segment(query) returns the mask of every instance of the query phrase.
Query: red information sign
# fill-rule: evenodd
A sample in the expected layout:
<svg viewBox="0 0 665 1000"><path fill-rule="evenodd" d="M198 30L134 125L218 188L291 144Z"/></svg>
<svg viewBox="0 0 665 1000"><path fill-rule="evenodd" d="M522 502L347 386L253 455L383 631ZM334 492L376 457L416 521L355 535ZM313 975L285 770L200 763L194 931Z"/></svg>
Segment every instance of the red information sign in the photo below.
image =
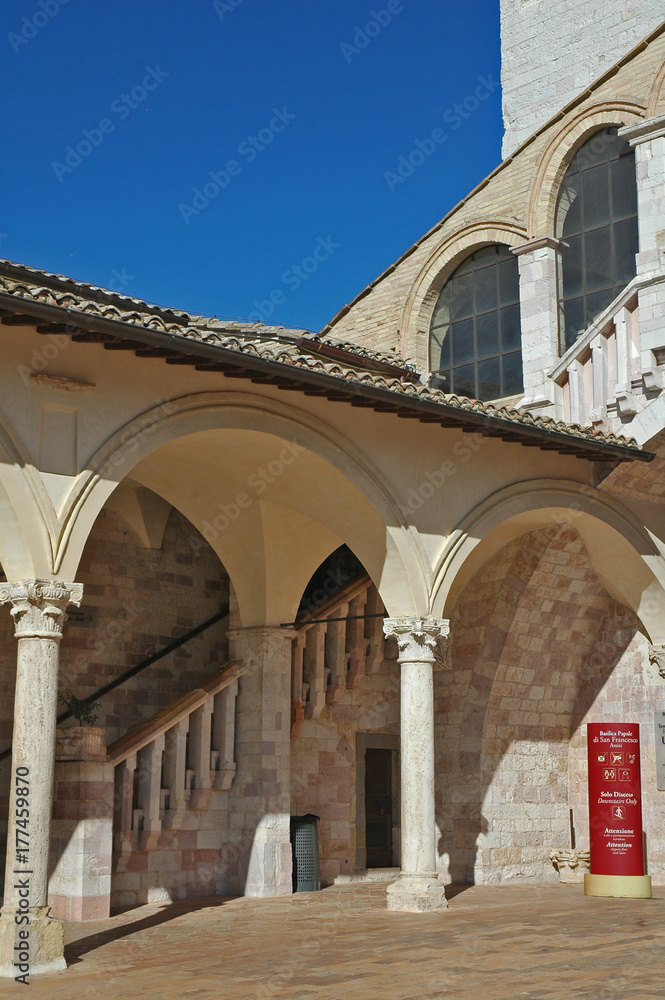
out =
<svg viewBox="0 0 665 1000"><path fill-rule="evenodd" d="M642 829L639 724L588 723L587 727L590 836L590 873L599 875L644 876L644 862Z"/></svg>

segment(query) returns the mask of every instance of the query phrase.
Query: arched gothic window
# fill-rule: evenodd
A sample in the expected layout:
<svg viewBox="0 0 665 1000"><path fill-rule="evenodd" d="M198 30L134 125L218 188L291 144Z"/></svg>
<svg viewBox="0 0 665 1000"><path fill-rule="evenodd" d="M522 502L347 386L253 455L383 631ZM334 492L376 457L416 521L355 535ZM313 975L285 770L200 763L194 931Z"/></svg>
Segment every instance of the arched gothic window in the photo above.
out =
<svg viewBox="0 0 665 1000"><path fill-rule="evenodd" d="M433 376L430 384L443 391L486 401L519 394L523 389L520 322L518 262L507 246L497 244L479 250L464 260L447 281L440 294L434 311L430 332L430 363Z"/></svg>
<svg viewBox="0 0 665 1000"><path fill-rule="evenodd" d="M556 233L568 246L562 248L559 297L560 313L561 350L565 351L622 290L636 274L635 255L638 249L636 180L633 148L617 135L617 128L607 128L584 143L576 153L563 179L557 202Z"/></svg>

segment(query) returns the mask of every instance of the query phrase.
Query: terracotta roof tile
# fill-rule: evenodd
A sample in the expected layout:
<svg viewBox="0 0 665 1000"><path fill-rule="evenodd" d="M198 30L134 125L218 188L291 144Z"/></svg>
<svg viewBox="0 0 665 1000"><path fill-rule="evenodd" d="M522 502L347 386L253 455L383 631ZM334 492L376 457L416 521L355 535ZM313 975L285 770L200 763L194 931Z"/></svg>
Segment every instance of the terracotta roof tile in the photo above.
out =
<svg viewBox="0 0 665 1000"><path fill-rule="evenodd" d="M73 324L80 326L81 315L116 321L127 326L161 332L180 339L200 341L242 355L256 357L293 368L307 369L351 382L388 390L393 393L453 407L461 411L478 413L525 427L533 427L591 441L639 449L634 439L517 410L446 393L434 388L369 370L360 360L392 365L411 377L414 369L396 354L383 354L325 336L309 335L309 339L335 347L359 358L359 367L326 358L323 354L312 353L295 343L308 331L199 316L158 306L56 275L0 260L0 291L10 294L14 299L53 305L71 311ZM184 350L182 343L176 349Z"/></svg>

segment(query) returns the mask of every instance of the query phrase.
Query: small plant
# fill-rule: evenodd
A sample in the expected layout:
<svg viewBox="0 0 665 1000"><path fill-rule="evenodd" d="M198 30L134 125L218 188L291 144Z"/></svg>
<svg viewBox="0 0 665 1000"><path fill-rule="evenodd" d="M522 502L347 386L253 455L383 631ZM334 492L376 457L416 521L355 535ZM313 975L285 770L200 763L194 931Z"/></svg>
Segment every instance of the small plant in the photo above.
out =
<svg viewBox="0 0 665 1000"><path fill-rule="evenodd" d="M74 695L72 691L68 688L65 693L60 695L60 700L64 706L75 718L82 725L94 726L97 716L93 710L101 707L101 703L97 702L92 703L78 698Z"/></svg>

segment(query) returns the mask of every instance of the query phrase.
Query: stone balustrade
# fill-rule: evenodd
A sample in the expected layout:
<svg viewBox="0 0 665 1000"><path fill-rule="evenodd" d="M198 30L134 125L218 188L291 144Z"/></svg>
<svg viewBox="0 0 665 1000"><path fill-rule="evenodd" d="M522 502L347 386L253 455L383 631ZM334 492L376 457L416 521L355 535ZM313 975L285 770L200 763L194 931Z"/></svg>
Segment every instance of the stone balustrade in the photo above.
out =
<svg viewBox="0 0 665 1000"><path fill-rule="evenodd" d="M594 425L603 430L630 432L630 420L643 410L665 387L665 335L660 349L644 351L641 341L641 293L648 289L665 294L665 273L653 273L638 275L565 353L551 371L551 379L558 386L557 417L584 426Z"/></svg>
<svg viewBox="0 0 665 1000"><path fill-rule="evenodd" d="M311 620L296 626L297 634L293 642L292 673L292 735L296 736L304 718L319 719L324 706L338 701L343 690L355 687L361 675L376 673L384 657L383 619L385 611L377 590L368 577L363 577L321 606L309 616Z"/></svg>
<svg viewBox="0 0 665 1000"><path fill-rule="evenodd" d="M155 849L163 830L180 829L187 810L202 811L207 808L212 790L229 790L237 770L234 758L235 704L238 691L238 678L244 672L239 660L231 660L202 686L177 699L115 742L108 748L108 759L116 768L115 786L114 849L121 854Z"/></svg>

